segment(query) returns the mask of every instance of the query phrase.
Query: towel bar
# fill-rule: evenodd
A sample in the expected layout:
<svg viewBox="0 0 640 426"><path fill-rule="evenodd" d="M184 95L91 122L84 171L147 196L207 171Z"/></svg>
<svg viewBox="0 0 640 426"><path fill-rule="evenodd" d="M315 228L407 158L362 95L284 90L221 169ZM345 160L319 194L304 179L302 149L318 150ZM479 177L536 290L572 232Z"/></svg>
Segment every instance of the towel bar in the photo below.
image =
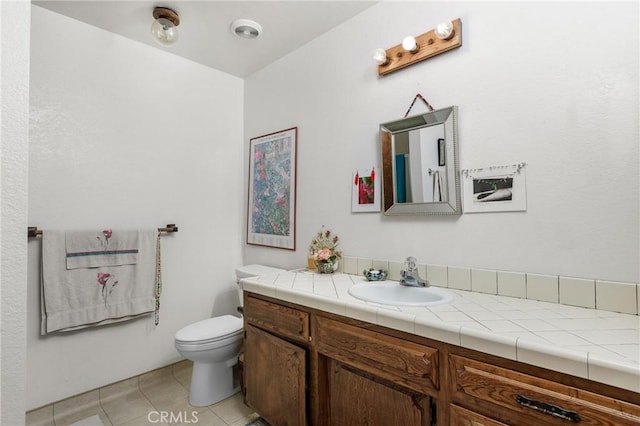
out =
<svg viewBox="0 0 640 426"><path fill-rule="evenodd" d="M27 237L30 238L36 237L42 235L43 231L33 226L31 226L27 228ZM169 233L178 232L178 227L174 224L168 224L164 227L157 228L159 232L162 232Z"/></svg>

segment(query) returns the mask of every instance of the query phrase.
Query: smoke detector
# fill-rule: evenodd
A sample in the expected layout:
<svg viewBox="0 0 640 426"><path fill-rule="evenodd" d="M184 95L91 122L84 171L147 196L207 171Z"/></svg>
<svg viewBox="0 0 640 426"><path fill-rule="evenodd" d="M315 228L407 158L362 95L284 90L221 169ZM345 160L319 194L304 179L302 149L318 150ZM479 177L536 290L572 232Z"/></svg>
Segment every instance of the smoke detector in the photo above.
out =
<svg viewBox="0 0 640 426"><path fill-rule="evenodd" d="M254 21L247 19L238 19L233 21L231 25L231 31L236 35L243 38L252 39L257 38L262 32L262 26L258 23Z"/></svg>

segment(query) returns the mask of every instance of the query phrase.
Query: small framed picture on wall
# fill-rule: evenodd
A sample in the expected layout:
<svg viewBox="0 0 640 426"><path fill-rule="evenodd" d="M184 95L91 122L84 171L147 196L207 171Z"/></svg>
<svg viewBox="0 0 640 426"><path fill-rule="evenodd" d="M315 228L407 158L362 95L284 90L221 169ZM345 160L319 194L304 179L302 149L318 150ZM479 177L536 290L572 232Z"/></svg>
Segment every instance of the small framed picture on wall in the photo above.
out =
<svg viewBox="0 0 640 426"><path fill-rule="evenodd" d="M355 171L352 176L352 212L380 212L380 193L379 174L375 167L371 169L359 169Z"/></svg>
<svg viewBox="0 0 640 426"><path fill-rule="evenodd" d="M526 195L525 163L520 164L473 169L465 169L461 171L464 196L464 213L522 211L526 211L527 206Z"/></svg>

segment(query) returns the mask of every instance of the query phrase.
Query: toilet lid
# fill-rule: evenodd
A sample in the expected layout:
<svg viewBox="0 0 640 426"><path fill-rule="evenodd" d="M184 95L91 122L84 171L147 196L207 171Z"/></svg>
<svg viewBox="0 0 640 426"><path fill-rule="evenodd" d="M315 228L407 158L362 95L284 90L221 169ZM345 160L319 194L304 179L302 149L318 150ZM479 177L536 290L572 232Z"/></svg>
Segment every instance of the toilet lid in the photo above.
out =
<svg viewBox="0 0 640 426"><path fill-rule="evenodd" d="M188 342L195 342L212 341L224 339L232 335L238 334L242 332L243 324L243 319L230 315L223 315L223 316L206 319L189 325L179 330L175 336L175 341Z"/></svg>

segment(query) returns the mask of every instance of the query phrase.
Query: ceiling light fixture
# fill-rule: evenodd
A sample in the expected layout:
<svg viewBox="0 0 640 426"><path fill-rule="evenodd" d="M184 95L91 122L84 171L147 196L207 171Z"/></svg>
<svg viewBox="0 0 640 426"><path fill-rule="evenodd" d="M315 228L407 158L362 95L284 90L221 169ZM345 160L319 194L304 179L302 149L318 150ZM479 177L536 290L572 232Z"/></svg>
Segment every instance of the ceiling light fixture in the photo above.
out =
<svg viewBox="0 0 640 426"><path fill-rule="evenodd" d="M151 32L158 43L164 46L174 44L178 38L178 33L177 26L181 23L178 15L174 10L163 7L155 7L153 11L154 22L152 23Z"/></svg>
<svg viewBox="0 0 640 426"><path fill-rule="evenodd" d="M231 32L238 36L243 38L252 39L257 38L261 34L263 29L261 25L254 21L247 19L238 19L233 21L231 25Z"/></svg>

